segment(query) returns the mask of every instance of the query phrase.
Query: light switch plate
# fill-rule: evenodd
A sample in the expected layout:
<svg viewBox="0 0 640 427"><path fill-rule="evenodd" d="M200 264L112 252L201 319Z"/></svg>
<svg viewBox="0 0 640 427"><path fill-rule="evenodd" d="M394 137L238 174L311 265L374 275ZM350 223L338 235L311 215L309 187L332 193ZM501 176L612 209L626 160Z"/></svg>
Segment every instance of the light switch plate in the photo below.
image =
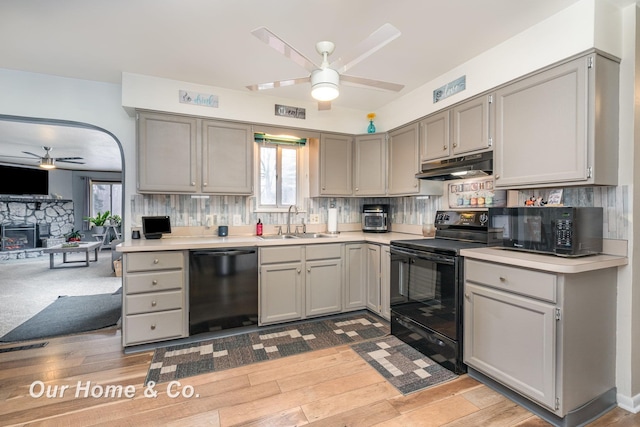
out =
<svg viewBox="0 0 640 427"><path fill-rule="evenodd" d="M238 226L242 225L242 216L239 214L234 214L233 217L233 224L234 226Z"/></svg>

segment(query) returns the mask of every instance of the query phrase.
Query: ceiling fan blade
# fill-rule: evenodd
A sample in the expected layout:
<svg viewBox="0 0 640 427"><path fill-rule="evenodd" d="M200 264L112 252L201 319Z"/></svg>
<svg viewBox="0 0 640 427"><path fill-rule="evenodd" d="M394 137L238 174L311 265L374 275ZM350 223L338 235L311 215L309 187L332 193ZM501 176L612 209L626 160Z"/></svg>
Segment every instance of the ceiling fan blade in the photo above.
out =
<svg viewBox="0 0 640 427"><path fill-rule="evenodd" d="M76 160L83 160L83 158L81 157L58 157L54 158L55 161L59 161Z"/></svg>
<svg viewBox="0 0 640 427"><path fill-rule="evenodd" d="M376 89L398 92L404 88L404 85L388 82L381 81L359 77L357 77L346 75L341 75L340 78L342 83L353 86L364 86Z"/></svg>
<svg viewBox="0 0 640 427"><path fill-rule="evenodd" d="M21 151L25 154L26 154L39 158L43 157L42 156L34 153L23 151Z"/></svg>
<svg viewBox="0 0 640 427"><path fill-rule="evenodd" d="M258 84L246 86L249 90L256 91L271 89L275 88L282 87L290 86L302 83L306 83L310 82L310 77L305 77L303 78L290 79L273 82Z"/></svg>
<svg viewBox="0 0 640 427"><path fill-rule="evenodd" d="M263 42L308 71L311 72L319 67L316 65L309 59L286 42L277 36L265 27L261 27L252 31L252 34Z"/></svg>
<svg viewBox="0 0 640 427"><path fill-rule="evenodd" d="M32 159L31 157L21 156L16 156L6 155L0 154L0 157L5 158L15 158L28 159Z"/></svg>
<svg viewBox="0 0 640 427"><path fill-rule="evenodd" d="M57 162L66 163L81 164L85 164L84 162L80 162L76 161L66 160L56 159Z"/></svg>
<svg viewBox="0 0 640 427"><path fill-rule="evenodd" d="M329 66L336 70L341 74L345 72L366 58L392 41L401 35L401 32L391 24L386 23L357 45L350 54L339 58Z"/></svg>
<svg viewBox="0 0 640 427"><path fill-rule="evenodd" d="M319 111L330 110L331 108L331 101L319 101L318 104L318 109Z"/></svg>

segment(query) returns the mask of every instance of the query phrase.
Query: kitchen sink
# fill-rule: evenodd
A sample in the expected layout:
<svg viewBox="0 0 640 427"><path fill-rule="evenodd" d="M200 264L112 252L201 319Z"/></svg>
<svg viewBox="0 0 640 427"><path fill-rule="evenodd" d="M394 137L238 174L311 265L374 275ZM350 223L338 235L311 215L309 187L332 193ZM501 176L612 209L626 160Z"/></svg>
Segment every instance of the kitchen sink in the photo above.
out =
<svg viewBox="0 0 640 427"><path fill-rule="evenodd" d="M296 237L303 238L327 238L336 237L339 235L335 234L314 233L300 233L295 235Z"/></svg>
<svg viewBox="0 0 640 427"><path fill-rule="evenodd" d="M260 236L258 237L264 240L277 240L290 239L294 239L298 238L297 236L290 234L283 234L279 235L266 235Z"/></svg>

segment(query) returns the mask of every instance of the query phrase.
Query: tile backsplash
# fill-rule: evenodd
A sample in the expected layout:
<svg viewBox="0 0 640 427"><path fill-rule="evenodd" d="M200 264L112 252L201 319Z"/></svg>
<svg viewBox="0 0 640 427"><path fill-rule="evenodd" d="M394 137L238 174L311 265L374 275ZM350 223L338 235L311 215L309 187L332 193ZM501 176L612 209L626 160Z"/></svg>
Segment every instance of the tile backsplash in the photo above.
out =
<svg viewBox="0 0 640 427"><path fill-rule="evenodd" d="M141 217L148 215L171 215L172 225L180 227L194 227L226 225L233 225L234 217L240 219L241 225L253 225L260 218L265 225L281 225L286 223L287 212L256 212L256 198L247 196L215 196L193 197L189 195L146 195L136 194L131 198L132 210L132 227L141 227ZM333 197L304 199L303 206L298 206L300 213L292 216L292 224L301 224L303 219L308 225L310 214L319 214L319 224L327 224L328 208L334 205L338 210L338 224L359 224L361 220L362 204L389 203L393 230L393 224L417 225L432 224L437 210L448 208L447 203L443 202L443 196L419 196L415 197L370 198L339 198ZM604 238L628 240L628 215L629 189L627 185L615 187L580 187L563 189L563 203L567 206L598 206L604 208ZM531 197L547 199L551 189L538 189L536 190L518 190L516 196L518 206L524 206L526 200Z"/></svg>

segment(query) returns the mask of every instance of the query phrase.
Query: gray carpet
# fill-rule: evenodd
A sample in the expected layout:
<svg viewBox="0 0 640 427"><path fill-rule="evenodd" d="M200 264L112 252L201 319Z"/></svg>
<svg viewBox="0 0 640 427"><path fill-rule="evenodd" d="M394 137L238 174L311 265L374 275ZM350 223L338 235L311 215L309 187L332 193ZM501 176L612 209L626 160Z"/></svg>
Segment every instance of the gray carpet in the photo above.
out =
<svg viewBox="0 0 640 427"><path fill-rule="evenodd" d="M394 336L389 336L381 339L355 344L351 346L357 353L403 394L409 394L457 378L458 376L411 347Z"/></svg>
<svg viewBox="0 0 640 427"><path fill-rule="evenodd" d="M119 291L112 294L104 294L80 296L61 296L53 303L33 317L0 338L0 342L6 342L25 341L49 337L67 335L101 329L116 325L121 316L122 304L122 295Z"/></svg>
<svg viewBox="0 0 640 427"><path fill-rule="evenodd" d="M57 300L60 295L76 296L112 293L122 286L122 277L116 277L112 270L110 251L103 251L99 253L98 262L91 262L89 267L49 269L49 256L34 258L0 261L0 336L2 336L31 318ZM59 258L56 263L61 262Z"/></svg>

